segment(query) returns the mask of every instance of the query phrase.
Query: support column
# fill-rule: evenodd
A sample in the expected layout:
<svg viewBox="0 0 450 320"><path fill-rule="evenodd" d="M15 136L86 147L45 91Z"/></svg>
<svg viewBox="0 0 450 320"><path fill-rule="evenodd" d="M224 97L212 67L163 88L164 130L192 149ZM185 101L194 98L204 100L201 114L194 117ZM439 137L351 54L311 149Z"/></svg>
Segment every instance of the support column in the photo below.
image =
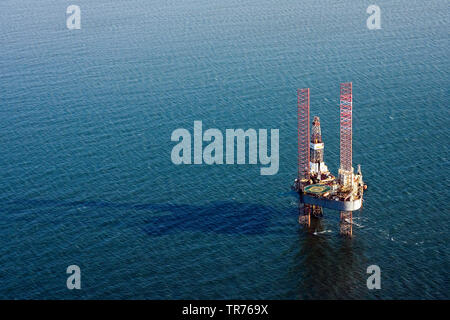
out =
<svg viewBox="0 0 450 320"><path fill-rule="evenodd" d="M311 223L311 207L309 204L305 204L299 203L299 222L300 224L305 226L310 227Z"/></svg>
<svg viewBox="0 0 450 320"><path fill-rule="evenodd" d="M340 214L340 233L345 236L352 237L352 212L350 211L341 211Z"/></svg>
<svg viewBox="0 0 450 320"><path fill-rule="evenodd" d="M313 216L317 218L322 218L323 216L323 208L319 206L313 205L312 212Z"/></svg>

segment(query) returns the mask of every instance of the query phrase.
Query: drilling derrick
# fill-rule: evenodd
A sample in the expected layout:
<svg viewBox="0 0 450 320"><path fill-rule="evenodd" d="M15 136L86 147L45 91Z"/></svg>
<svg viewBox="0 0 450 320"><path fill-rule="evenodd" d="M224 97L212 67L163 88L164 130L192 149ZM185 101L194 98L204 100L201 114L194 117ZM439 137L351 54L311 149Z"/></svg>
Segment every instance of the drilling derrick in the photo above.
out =
<svg viewBox="0 0 450 320"><path fill-rule="evenodd" d="M312 134L311 143L313 144L317 144L322 143L322 138L321 134L320 121L319 117L315 116L313 122ZM318 157L318 160L323 161L323 152L317 152Z"/></svg>
<svg viewBox="0 0 450 320"><path fill-rule="evenodd" d="M323 208L340 211L340 233L346 236L352 236L353 232L352 228L353 222L352 212L361 208L364 190L368 187L363 183L360 165L355 175L352 165L352 82L340 84L340 165L337 179L330 172L324 162L324 143L322 139L320 121L319 117L314 117L311 130L309 124L310 115L309 110L309 89L298 89L298 174L292 187L300 194L299 213L299 222L311 228L311 216L318 218L323 216Z"/></svg>
<svg viewBox="0 0 450 320"><path fill-rule="evenodd" d="M311 174L315 182L319 182L323 179L329 178L328 169L323 160L324 148L324 144L322 140L320 124L320 119L316 116L313 121L312 132L310 144L310 156L311 154L310 167Z"/></svg>

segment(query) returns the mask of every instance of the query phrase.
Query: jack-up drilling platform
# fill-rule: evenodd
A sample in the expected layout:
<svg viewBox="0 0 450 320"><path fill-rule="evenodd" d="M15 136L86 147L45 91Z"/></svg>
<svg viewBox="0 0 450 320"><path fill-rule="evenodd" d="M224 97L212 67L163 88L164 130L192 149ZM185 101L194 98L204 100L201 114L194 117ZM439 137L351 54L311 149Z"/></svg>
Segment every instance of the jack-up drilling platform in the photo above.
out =
<svg viewBox="0 0 450 320"><path fill-rule="evenodd" d="M324 162L324 144L322 140L319 116L314 118L310 131L309 88L298 90L298 175L294 182L293 188L300 194L300 211L299 222L307 226L311 225L311 215L317 218L323 216L323 208L327 208L340 211L340 233L351 237L353 221L351 212L362 208L363 194L367 187L362 178L361 168L358 164L356 175L352 166L352 82L340 84L340 166L337 178L331 174Z"/></svg>

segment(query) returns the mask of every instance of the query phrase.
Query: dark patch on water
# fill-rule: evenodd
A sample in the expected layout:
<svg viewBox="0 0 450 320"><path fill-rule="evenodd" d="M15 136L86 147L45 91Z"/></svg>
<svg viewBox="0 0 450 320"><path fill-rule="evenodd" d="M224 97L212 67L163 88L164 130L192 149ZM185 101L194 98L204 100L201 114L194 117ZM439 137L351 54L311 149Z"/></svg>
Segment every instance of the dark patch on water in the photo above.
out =
<svg viewBox="0 0 450 320"><path fill-rule="evenodd" d="M240 234L251 235L262 234L266 232L271 218L274 215L275 209L271 207L254 204L229 201L225 202L215 202L207 205L163 204L147 203L143 204L135 203L118 203L103 201L62 201L47 199L32 200L23 199L7 202L4 207L8 207L12 205L27 208L37 207L60 208L81 208L104 209L106 208L124 210L142 210L152 212L164 212L164 215L154 217L146 220L142 228L147 235L152 236L160 236L176 232L192 231L197 232L208 232L224 234Z"/></svg>
<svg viewBox="0 0 450 320"><path fill-rule="evenodd" d="M252 235L264 233L267 229L273 210L267 207L259 205L234 202L220 202L205 206L197 206L185 205L166 208L163 209L174 213L157 217L147 221L147 225L144 230L148 234L152 236L158 236L174 232L187 231L211 232L225 234L243 234Z"/></svg>

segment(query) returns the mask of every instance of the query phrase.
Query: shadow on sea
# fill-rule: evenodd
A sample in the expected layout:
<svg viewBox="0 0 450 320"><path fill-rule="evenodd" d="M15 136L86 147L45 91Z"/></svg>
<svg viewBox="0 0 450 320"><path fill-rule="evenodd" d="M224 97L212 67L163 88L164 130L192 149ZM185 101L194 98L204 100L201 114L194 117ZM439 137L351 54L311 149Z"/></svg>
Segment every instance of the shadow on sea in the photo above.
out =
<svg viewBox="0 0 450 320"><path fill-rule="evenodd" d="M38 208L42 207L56 209L71 208L110 209L120 210L147 211L151 214L148 219L145 219L141 229L150 236L162 236L168 234L186 231L203 232L208 232L222 234L233 234L252 235L267 233L271 217L275 215L286 213L268 206L248 203L242 203L230 201L219 202L215 202L205 205L169 204L147 203L118 203L102 201L69 201L47 200L23 200L10 201L6 204L12 211L26 208Z"/></svg>

